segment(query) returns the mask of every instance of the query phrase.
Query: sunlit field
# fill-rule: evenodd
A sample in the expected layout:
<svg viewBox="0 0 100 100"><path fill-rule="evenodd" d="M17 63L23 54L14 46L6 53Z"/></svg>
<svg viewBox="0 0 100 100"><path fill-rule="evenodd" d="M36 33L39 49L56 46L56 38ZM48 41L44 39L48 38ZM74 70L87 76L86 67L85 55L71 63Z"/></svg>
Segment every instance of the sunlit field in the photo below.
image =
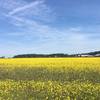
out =
<svg viewBox="0 0 100 100"><path fill-rule="evenodd" d="M0 59L0 100L100 100L100 58L95 58L89 57L91 58L33 58L9 59Z"/></svg>

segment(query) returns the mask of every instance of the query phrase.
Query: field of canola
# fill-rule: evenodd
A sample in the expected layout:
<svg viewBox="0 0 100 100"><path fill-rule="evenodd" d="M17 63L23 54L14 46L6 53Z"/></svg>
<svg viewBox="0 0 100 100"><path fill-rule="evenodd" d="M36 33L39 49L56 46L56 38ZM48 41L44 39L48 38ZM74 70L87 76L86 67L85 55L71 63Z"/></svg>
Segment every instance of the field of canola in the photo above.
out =
<svg viewBox="0 0 100 100"><path fill-rule="evenodd" d="M25 58L21 59L0 59L0 100L100 100L100 58L31 58L23 59Z"/></svg>

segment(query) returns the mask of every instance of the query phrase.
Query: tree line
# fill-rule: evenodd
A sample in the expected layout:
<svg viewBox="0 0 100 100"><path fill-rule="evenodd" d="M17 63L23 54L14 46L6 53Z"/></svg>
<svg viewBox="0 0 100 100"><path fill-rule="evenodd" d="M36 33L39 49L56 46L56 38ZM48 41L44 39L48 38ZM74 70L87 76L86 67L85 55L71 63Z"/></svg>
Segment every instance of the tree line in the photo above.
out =
<svg viewBox="0 0 100 100"><path fill-rule="evenodd" d="M54 57L56 58L61 57L100 57L100 51L96 51L94 52L85 53L77 54L66 54L62 53L48 54L24 54L16 55L12 57L8 57L11 58L42 58L40 57L44 58L49 57L47 58ZM0 58L2 58L3 59L7 57L3 56L1 57Z"/></svg>
<svg viewBox="0 0 100 100"><path fill-rule="evenodd" d="M20 55L17 55L12 58L32 58L35 57L33 58L45 57L43 58L48 57L67 57L69 55L67 54L24 54Z"/></svg>
<svg viewBox="0 0 100 100"><path fill-rule="evenodd" d="M50 54L26 54L16 55L12 58L38 58L43 57L41 58L52 57L81 57L88 56L86 57L95 56L99 56L100 58L100 51L97 51L93 52L86 53L76 54L69 54L71 55L62 53Z"/></svg>

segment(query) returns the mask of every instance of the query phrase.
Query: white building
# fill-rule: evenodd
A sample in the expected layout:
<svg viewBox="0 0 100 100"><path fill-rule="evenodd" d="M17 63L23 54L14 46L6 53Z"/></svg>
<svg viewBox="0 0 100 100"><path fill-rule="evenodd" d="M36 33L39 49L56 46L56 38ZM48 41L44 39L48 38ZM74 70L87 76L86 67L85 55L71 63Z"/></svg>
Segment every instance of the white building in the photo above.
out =
<svg viewBox="0 0 100 100"><path fill-rule="evenodd" d="M92 55L81 55L81 57L92 57Z"/></svg>
<svg viewBox="0 0 100 100"><path fill-rule="evenodd" d="M100 57L100 54L97 54L94 56L99 57Z"/></svg>

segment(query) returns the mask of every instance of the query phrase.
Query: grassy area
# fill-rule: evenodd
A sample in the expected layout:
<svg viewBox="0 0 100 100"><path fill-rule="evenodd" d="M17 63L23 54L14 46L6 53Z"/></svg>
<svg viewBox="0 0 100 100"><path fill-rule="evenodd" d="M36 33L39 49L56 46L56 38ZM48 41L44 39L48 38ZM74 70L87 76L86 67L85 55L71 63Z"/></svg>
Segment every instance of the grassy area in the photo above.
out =
<svg viewBox="0 0 100 100"><path fill-rule="evenodd" d="M0 59L0 100L99 100L100 98L100 58L34 58L28 59Z"/></svg>

